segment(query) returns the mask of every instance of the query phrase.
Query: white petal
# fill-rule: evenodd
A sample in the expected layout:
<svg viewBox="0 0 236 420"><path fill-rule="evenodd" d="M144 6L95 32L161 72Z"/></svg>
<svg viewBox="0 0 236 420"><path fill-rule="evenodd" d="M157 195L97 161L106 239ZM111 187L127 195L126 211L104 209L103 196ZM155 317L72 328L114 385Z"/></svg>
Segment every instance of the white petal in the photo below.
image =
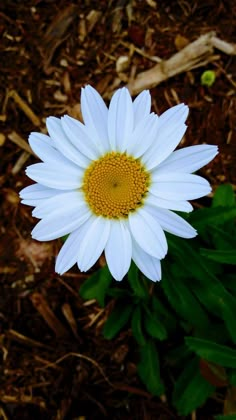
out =
<svg viewBox="0 0 236 420"><path fill-rule="evenodd" d="M28 167L26 170L26 173L31 179L48 187L53 188L64 190L79 188L81 184L82 180L83 171L78 167L75 171L74 167L69 167L58 164L37 163Z"/></svg>
<svg viewBox="0 0 236 420"><path fill-rule="evenodd" d="M162 162L158 167L158 173L171 172L175 171L181 173L191 173L196 171L208 163L217 155L218 151L217 146L207 145L197 145L188 147L175 151Z"/></svg>
<svg viewBox="0 0 236 420"><path fill-rule="evenodd" d="M94 139L94 140L103 150L106 153L109 149L109 141L108 137L107 126L108 110L105 103L102 98L96 90L90 86L86 86L86 87L82 89L81 98L81 110L84 122L86 126L90 133L90 137Z"/></svg>
<svg viewBox="0 0 236 420"><path fill-rule="evenodd" d="M167 243L165 235L160 225L154 217L153 217L142 208L137 211L129 215L129 224L132 235L140 247L146 252L152 256L156 258L163 259L167 252Z"/></svg>
<svg viewBox="0 0 236 420"><path fill-rule="evenodd" d="M130 233L128 228L124 222L118 220L116 221L112 221L111 226L110 234L105 249L105 255L108 266L111 273L114 278L118 281L122 280L128 271L131 263L132 247L132 243Z"/></svg>
<svg viewBox="0 0 236 420"><path fill-rule="evenodd" d="M155 282L161 280L161 264L159 259L155 258L148 254L139 247L135 240L133 240L132 247L132 258L135 263L142 273L149 279Z"/></svg>
<svg viewBox="0 0 236 420"><path fill-rule="evenodd" d="M53 147L55 148L54 140L47 135L42 133L36 132L31 132L29 136L29 140L32 139L37 140L41 145L43 141L43 143Z"/></svg>
<svg viewBox="0 0 236 420"><path fill-rule="evenodd" d="M55 271L60 274L64 274L67 271L76 263L78 255L78 250L82 240L81 229L82 226L72 232L63 245L57 257Z"/></svg>
<svg viewBox="0 0 236 420"><path fill-rule="evenodd" d="M170 173L166 174L156 174L152 176L154 182L150 185L149 191L154 195L158 197L170 200L192 200L206 195L211 192L211 187L207 180L197 175L187 174Z"/></svg>
<svg viewBox="0 0 236 420"><path fill-rule="evenodd" d="M46 241L55 239L63 236L70 233L76 229L80 226L89 218L91 214L86 204L85 203L81 203L76 206L74 206L70 209L66 208L63 208L58 211L48 215L39 222L35 227L32 232L32 237L40 241Z"/></svg>
<svg viewBox="0 0 236 420"><path fill-rule="evenodd" d="M177 146L185 133L187 126L184 124L178 124L180 125L174 124L171 126L165 126L159 130L156 140L155 146L149 148L147 152L144 155L142 159L144 162L148 170L150 170L154 168L170 155Z"/></svg>
<svg viewBox="0 0 236 420"><path fill-rule="evenodd" d="M68 192L63 192L45 200L42 202L33 210L32 215L38 218L43 218L51 214L59 211L59 213L63 207L63 212L66 208L70 211L73 208L80 208L81 204L84 203L84 198L83 194L79 191L70 191Z"/></svg>
<svg viewBox="0 0 236 420"><path fill-rule="evenodd" d="M79 249L77 263L81 271L86 271L90 269L101 255L106 245L110 230L111 221L100 216L98 217L94 217L91 221L88 227L86 232L84 233L82 241Z"/></svg>
<svg viewBox="0 0 236 420"><path fill-rule="evenodd" d="M95 216L91 214L91 215L79 228L72 232L61 249L59 254L56 260L56 272L62 274L69 270L78 260L79 250L82 243L84 237L91 225L95 219Z"/></svg>
<svg viewBox="0 0 236 420"><path fill-rule="evenodd" d="M150 115L151 105L151 96L149 91L148 90L144 90L137 96L133 103L134 113L134 128L139 123L141 119L145 118L149 113Z"/></svg>
<svg viewBox="0 0 236 420"><path fill-rule="evenodd" d="M111 100L108 115L108 131L110 143L112 149L120 152L124 152L127 146L131 135L133 130L134 119L133 110L133 106L131 98L128 89L123 88L116 91Z"/></svg>
<svg viewBox="0 0 236 420"><path fill-rule="evenodd" d="M152 145L155 140L157 136L158 130L158 117L153 113L141 119L141 121L137 124L135 129L131 135L127 147L127 153L132 155L137 158L138 158Z"/></svg>
<svg viewBox="0 0 236 420"><path fill-rule="evenodd" d="M35 206L42 202L44 200L62 192L63 191L51 188L49 188L44 186L36 183L27 187L26 187L19 192L19 195L22 200L22 203L28 205Z"/></svg>
<svg viewBox="0 0 236 420"><path fill-rule="evenodd" d="M60 119L55 117L50 117L46 119L46 123L47 127L50 137L54 140L56 148L66 157L71 161L83 168L87 167L90 161L80 152L73 145L70 141L63 129L62 124Z"/></svg>
<svg viewBox="0 0 236 420"><path fill-rule="evenodd" d="M169 156L172 151L176 148L183 136L185 132L187 127L184 122L185 122L188 112L188 107L182 104L170 109L163 114L159 118L159 128L155 143L147 151L144 155L142 159L146 166L150 170L157 166L165 159Z"/></svg>
<svg viewBox="0 0 236 420"><path fill-rule="evenodd" d="M97 159L99 155L99 150L94 141L90 137L86 131L86 127L79 121L75 119L68 116L64 116L61 120L63 128L66 134L75 147L89 159Z"/></svg>
<svg viewBox="0 0 236 420"><path fill-rule="evenodd" d="M188 106L187 106L183 103L177 105L172 107L160 115L160 126L172 124L179 121L184 122L185 122L188 116L189 110Z"/></svg>
<svg viewBox="0 0 236 420"><path fill-rule="evenodd" d="M46 136L49 140L45 141L45 139L40 136L41 137L34 135L37 134L41 134L39 133L31 133L29 137L29 143L31 147L34 152L42 161L47 162L56 162L64 164L71 164L71 166L76 166L71 162L67 160L59 151L55 149L54 144L54 143L50 137Z"/></svg>
<svg viewBox="0 0 236 420"><path fill-rule="evenodd" d="M186 221L181 217L175 213L169 210L157 208L153 206L146 205L145 210L153 216L158 221L161 226L163 230L183 238L192 238L197 235L197 231Z"/></svg>
<svg viewBox="0 0 236 420"><path fill-rule="evenodd" d="M145 205L148 204L158 207L166 209L175 210L177 211L190 212L193 210L193 206L187 201L181 201L169 200L154 196L150 192L147 197L145 199Z"/></svg>

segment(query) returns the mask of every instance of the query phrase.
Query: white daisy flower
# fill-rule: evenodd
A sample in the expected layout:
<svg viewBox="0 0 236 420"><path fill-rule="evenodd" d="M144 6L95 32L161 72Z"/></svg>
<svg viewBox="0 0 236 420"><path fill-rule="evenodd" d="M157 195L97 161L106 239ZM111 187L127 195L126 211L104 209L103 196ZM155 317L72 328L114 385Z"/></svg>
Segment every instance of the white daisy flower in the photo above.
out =
<svg viewBox="0 0 236 420"><path fill-rule="evenodd" d="M133 102L127 88L116 90L108 108L96 90L88 85L82 90L81 107L84 124L68 116L60 118L49 117L46 122L49 136L38 133L31 133L29 139L30 147L42 161L27 167L26 174L37 183L25 188L19 193L23 203L35 207L33 215L40 220L32 232L32 237L40 241L48 241L70 234L60 251L56 261L56 272L63 274L76 263L81 271L88 271L104 251L109 270L116 280L121 280L128 271L132 260L149 279L156 281L161 279L161 269L160 260L164 258L167 252L167 243L164 231L185 238L192 238L197 234L195 229L172 210L188 212L192 211L192 205L187 201L201 197L209 193L211 188L207 180L192 173L211 161L217 153L217 147L209 145L197 145L174 151L186 131L185 123L188 113L188 107L183 104L172 107L160 116L150 112L151 100L149 91L143 91Z"/></svg>

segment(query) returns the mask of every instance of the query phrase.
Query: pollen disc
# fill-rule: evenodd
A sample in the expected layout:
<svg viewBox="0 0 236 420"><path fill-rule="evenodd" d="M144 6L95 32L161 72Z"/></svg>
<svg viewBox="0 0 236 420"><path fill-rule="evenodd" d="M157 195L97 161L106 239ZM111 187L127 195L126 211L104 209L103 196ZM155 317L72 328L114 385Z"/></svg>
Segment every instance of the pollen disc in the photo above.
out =
<svg viewBox="0 0 236 420"><path fill-rule="evenodd" d="M147 192L150 179L150 175L145 169L139 160L127 155L126 153L111 152L92 162L85 171L82 188L87 203L94 214L110 218L127 218L130 212L134 211L143 204L143 200Z"/></svg>

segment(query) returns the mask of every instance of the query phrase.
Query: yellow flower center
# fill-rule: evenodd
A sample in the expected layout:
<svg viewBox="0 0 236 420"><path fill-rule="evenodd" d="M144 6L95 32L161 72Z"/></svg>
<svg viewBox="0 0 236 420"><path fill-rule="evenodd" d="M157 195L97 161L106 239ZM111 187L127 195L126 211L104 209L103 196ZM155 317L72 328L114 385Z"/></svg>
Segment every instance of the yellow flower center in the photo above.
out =
<svg viewBox="0 0 236 420"><path fill-rule="evenodd" d="M85 172L84 176L82 189L85 195L86 200L93 213L100 216L111 218L127 218L129 213L137 209L137 207L141 206L149 185L150 176L139 160L125 154L125 153L112 152L105 155L97 160L92 162Z"/></svg>

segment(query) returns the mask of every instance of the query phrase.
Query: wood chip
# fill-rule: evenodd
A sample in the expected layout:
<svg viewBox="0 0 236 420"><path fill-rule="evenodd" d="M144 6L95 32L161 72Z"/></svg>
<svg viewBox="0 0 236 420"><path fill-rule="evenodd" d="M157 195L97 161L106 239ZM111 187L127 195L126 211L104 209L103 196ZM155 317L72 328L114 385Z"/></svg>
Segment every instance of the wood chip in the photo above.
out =
<svg viewBox="0 0 236 420"><path fill-rule="evenodd" d="M63 314L65 317L70 326L71 329L74 335L77 340L81 341L78 335L77 326L77 324L72 311L71 307L68 303L64 303L62 306L62 310Z"/></svg>
<svg viewBox="0 0 236 420"><path fill-rule="evenodd" d="M71 4L63 10L60 10L58 14L55 17L52 22L49 26L42 40L41 52L43 56L44 60L44 66L43 68L46 74L51 73L50 64L56 50L61 43L67 38L68 34L67 32L69 27L77 16L78 6Z"/></svg>
<svg viewBox="0 0 236 420"><path fill-rule="evenodd" d="M36 340L30 338L24 335L13 329L9 329L6 333L6 334L9 339L12 339L22 344L26 345L30 347L37 347L44 348L50 350L52 350L52 348Z"/></svg>
<svg viewBox="0 0 236 420"><path fill-rule="evenodd" d="M130 57L126 56L121 56L117 59L116 64L116 69L117 73L119 73L127 70L130 64Z"/></svg>
<svg viewBox="0 0 236 420"><path fill-rule="evenodd" d="M41 121L40 120L29 106L20 96L15 90L13 90L9 92L9 97L11 97L19 107L32 122L37 127L41 125Z"/></svg>
<svg viewBox="0 0 236 420"><path fill-rule="evenodd" d="M23 167L30 156L30 153L25 151L23 151L13 167L11 171L12 175L16 175L22 168Z"/></svg>
<svg viewBox="0 0 236 420"><path fill-rule="evenodd" d="M50 328L53 330L57 337L68 337L68 332L63 325L58 319L55 315L51 308L49 306L46 300L42 294L36 292L31 295L31 299L32 303L37 311L38 311Z"/></svg>
<svg viewBox="0 0 236 420"><path fill-rule="evenodd" d="M32 150L28 144L19 134L14 131L13 131L9 134L8 135L8 139L10 140L22 149L32 155L33 154L34 154Z"/></svg>
<svg viewBox="0 0 236 420"><path fill-rule="evenodd" d="M102 15L102 12L94 10L91 10L87 16L86 17L86 21L87 33L90 33L94 28L97 23L100 19Z"/></svg>
<svg viewBox="0 0 236 420"><path fill-rule="evenodd" d="M4 145L6 138L6 136L2 133L0 133L0 147Z"/></svg>

